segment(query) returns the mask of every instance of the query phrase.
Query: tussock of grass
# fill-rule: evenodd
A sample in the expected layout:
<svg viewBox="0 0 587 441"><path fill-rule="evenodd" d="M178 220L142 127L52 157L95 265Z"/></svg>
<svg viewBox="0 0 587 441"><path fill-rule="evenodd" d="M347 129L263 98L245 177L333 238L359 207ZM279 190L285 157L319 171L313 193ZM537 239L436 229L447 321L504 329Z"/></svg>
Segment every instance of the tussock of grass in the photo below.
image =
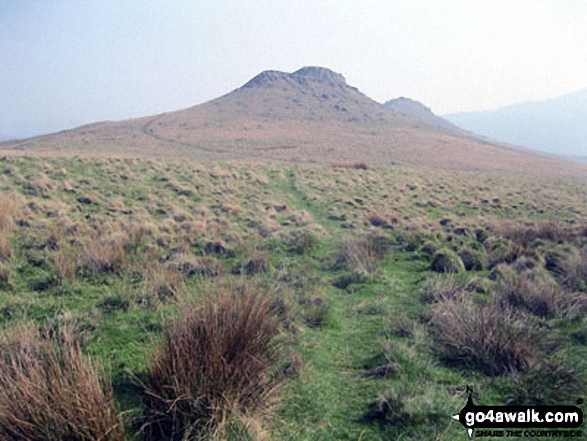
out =
<svg viewBox="0 0 587 441"><path fill-rule="evenodd" d="M137 302L152 305L171 299L177 300L181 295L185 293L186 288L184 276L179 268L159 265L145 265L142 271L142 275L143 281L141 286L140 295L137 299Z"/></svg>
<svg viewBox="0 0 587 441"><path fill-rule="evenodd" d="M509 239L518 245L527 248L538 239L542 239L556 242L568 240L573 235L572 231L558 220L541 220L543 221L534 222L529 225L525 225L519 222L508 221L492 222L491 229L496 236Z"/></svg>
<svg viewBox="0 0 587 441"><path fill-rule="evenodd" d="M565 317L575 313L581 313L587 310L587 295L580 293L572 293L564 292L558 284L544 271L532 270L515 277L514 281L500 281L496 287L495 294L514 309L524 310L536 316L544 318Z"/></svg>
<svg viewBox="0 0 587 441"><path fill-rule="evenodd" d="M0 232L10 232L12 229L14 221L14 217L18 211L16 202L13 199L6 195L0 195Z"/></svg>
<svg viewBox="0 0 587 441"><path fill-rule="evenodd" d="M19 326L9 334L0 335L0 438L7 441L28 440L35 441L90 440L121 441L125 439L124 429L116 411L111 387L95 364L83 356L79 345L70 329L46 330L44 339L31 327Z"/></svg>
<svg viewBox="0 0 587 441"><path fill-rule="evenodd" d="M34 195L41 196L47 196L55 187L55 182L49 178L46 174L41 172L34 175L27 176L26 179L25 189Z"/></svg>
<svg viewBox="0 0 587 441"><path fill-rule="evenodd" d="M14 218L18 212L18 207L14 199L0 194L0 263L8 261L13 256L12 239L12 232L14 225Z"/></svg>
<svg viewBox="0 0 587 441"><path fill-rule="evenodd" d="M494 301L478 306L471 298L468 292L440 301L434 306L434 313L431 321L434 331L437 352L449 363L480 369L488 375L497 375L526 369L531 359L535 357L538 350L537 346L543 337L543 333L529 320Z"/></svg>
<svg viewBox="0 0 587 441"><path fill-rule="evenodd" d="M146 397L145 401L144 432L147 438L153 440L193 438L202 431L208 435L217 433L233 417L240 415L252 416L267 409L276 390L277 382L272 374L277 358L277 350L274 340L279 332L279 322L270 309L271 297L258 286L244 285L234 289L219 288L219 292L204 299L198 309L182 308L182 314L166 328L162 344L156 345L145 385Z"/></svg>
<svg viewBox="0 0 587 441"><path fill-rule="evenodd" d="M370 234L360 238L346 238L343 242L343 252L342 256L348 270L353 274L359 276L367 276L372 277L378 274L381 262L391 250L391 246L384 236L378 236Z"/></svg>
<svg viewBox="0 0 587 441"><path fill-rule="evenodd" d="M459 255L451 250L443 250L436 252L432 258L432 261L430 265L430 270L440 273L449 273L454 274L466 271L465 270L465 266Z"/></svg>
<svg viewBox="0 0 587 441"><path fill-rule="evenodd" d="M120 272L125 262L126 255L125 246L130 242L127 234L123 232L117 232L105 238L100 237L96 237L91 240L85 245L80 264L82 271L97 273L112 272Z"/></svg>
<svg viewBox="0 0 587 441"><path fill-rule="evenodd" d="M571 249L567 252L553 251L547 254L545 266L556 276L563 286L571 290L585 290L587 278L587 252L584 250Z"/></svg>

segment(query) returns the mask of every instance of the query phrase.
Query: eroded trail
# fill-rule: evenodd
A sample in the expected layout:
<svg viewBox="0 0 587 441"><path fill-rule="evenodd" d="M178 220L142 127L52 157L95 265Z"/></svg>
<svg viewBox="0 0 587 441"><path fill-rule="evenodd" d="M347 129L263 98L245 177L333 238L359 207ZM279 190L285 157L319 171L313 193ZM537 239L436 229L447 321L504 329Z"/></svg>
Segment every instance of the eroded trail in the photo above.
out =
<svg viewBox="0 0 587 441"><path fill-rule="evenodd" d="M281 405L279 429L280 438L291 440L378 440L389 439L390 433L402 433L379 425L379 421L369 421L369 406L390 387L400 388L406 373L397 372L383 379L373 372L387 362L384 346L395 343L389 332L395 318L405 314L406 306L414 302L413 293L422 268L421 264L407 261L403 255L390 256L382 262L377 276L362 278L342 288L337 279L345 280L347 273L332 271L333 256L341 252L344 238L354 237L350 231L340 228L340 222L330 220L329 207L317 203L296 182L296 168L288 170L286 178L273 185L292 206L310 212L315 222L331 234L322 240L323 245L308 256L299 257L307 260L306 267L312 269L305 275L311 278L311 296L326 305L322 325L299 331L298 344L303 358L303 367L299 378L288 384ZM408 358L415 354L400 352L402 357Z"/></svg>

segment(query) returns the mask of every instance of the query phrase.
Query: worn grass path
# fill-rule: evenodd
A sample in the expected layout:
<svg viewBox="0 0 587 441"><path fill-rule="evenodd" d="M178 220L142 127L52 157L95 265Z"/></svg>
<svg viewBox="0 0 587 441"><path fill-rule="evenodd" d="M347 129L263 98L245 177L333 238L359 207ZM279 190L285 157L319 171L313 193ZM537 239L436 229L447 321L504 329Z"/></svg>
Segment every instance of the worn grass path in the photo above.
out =
<svg viewBox="0 0 587 441"><path fill-rule="evenodd" d="M396 318L417 314L421 305L414 297L414 291L425 267L422 262L408 260L407 253L396 252L382 263L381 273L371 281L351 285L344 290L335 288L330 282L336 273L318 269L318 282L313 285L313 295L325 299L330 308L323 327L300 330L298 338L304 366L299 378L287 384L274 425L276 439L293 440L360 440L419 439L409 428L381 426L378 421L366 422L364 418L371 404L389 390L404 391L407 377L428 375L428 361L416 360L420 349L388 334L389 327ZM324 228L329 235L313 253L313 266L321 266L320 257L336 251L335 243L340 246L343 236L350 234L340 229L339 223L328 220L329 207L318 205L296 183L297 168L293 167L286 171L286 178L272 184L292 206L311 213L315 222ZM396 356L406 369L385 379L365 376L366 367L375 367L381 360L384 344L397 344ZM448 420L430 431L430 436L420 439L434 439L451 430ZM427 391L413 391L417 395Z"/></svg>

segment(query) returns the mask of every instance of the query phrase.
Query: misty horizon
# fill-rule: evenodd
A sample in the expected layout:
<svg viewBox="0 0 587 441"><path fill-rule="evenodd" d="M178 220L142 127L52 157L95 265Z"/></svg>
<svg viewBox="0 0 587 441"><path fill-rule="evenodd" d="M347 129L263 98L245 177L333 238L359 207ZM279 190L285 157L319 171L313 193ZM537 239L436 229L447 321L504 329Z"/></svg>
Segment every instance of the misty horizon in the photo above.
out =
<svg viewBox="0 0 587 441"><path fill-rule="evenodd" d="M587 66L582 62L587 43L587 5L577 0L554 5L550 2L523 0L514 4L505 0L470 2L460 0L397 2L378 1L341 3L329 0L318 3L305 1L279 6L267 0L257 0L243 4L232 0L192 2L180 1L169 4L133 1L76 2L67 0L49 3L7 2L0 5L0 40L3 46L0 74L4 82L0 90L0 133L5 136L42 134L105 120L119 120L172 111L204 103L239 87L266 68L289 72L306 65L322 66L343 74L349 83L380 103L403 95L423 103L438 115L494 109L516 103L542 100L587 88Z"/></svg>

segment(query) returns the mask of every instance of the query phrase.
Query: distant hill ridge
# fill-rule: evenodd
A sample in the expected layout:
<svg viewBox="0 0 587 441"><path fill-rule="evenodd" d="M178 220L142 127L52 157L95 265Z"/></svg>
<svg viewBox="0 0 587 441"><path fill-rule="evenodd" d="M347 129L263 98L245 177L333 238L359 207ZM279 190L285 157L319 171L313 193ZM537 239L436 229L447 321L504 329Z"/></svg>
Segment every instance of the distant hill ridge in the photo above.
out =
<svg viewBox="0 0 587 441"><path fill-rule="evenodd" d="M423 104L404 98L389 101L384 105L373 100L354 87L347 84L343 75L322 67L308 66L291 73L272 70L261 72L242 86L216 99L182 110L127 121L97 123L58 133L0 145L5 152L53 155L106 155L189 158L204 161L275 161L317 163L340 163L363 162L379 166L396 165L422 166L450 169L581 176L587 176L587 167L514 150L478 138L457 128L434 114Z"/></svg>
<svg viewBox="0 0 587 441"><path fill-rule="evenodd" d="M587 90L585 90L542 101L515 104L492 111L461 113L444 116L453 123L462 128L503 142L520 145L554 154L573 156L587 156Z"/></svg>
<svg viewBox="0 0 587 441"><path fill-rule="evenodd" d="M457 127L446 120L434 114L430 108L419 102L409 98L404 97L400 97L388 101L383 104L387 108L411 117L420 121L424 121L437 126L446 128L450 130L459 130Z"/></svg>

